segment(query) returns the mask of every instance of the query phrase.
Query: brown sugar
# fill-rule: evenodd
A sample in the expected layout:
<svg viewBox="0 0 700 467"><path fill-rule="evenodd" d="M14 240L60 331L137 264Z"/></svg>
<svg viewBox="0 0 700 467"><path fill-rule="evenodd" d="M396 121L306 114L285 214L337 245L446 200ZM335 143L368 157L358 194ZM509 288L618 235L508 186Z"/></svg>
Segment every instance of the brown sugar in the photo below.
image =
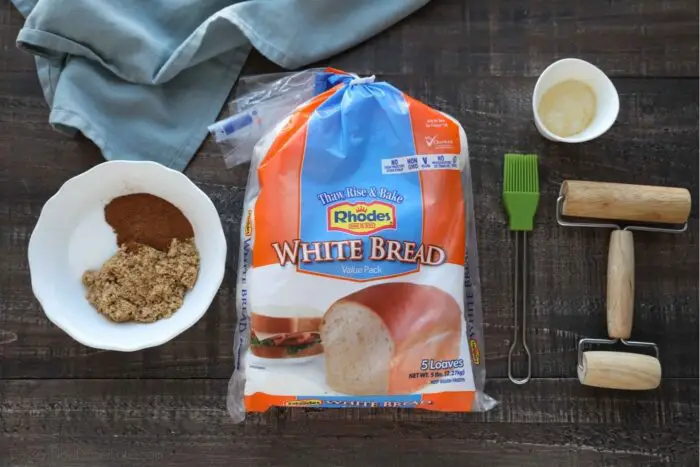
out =
<svg viewBox="0 0 700 467"><path fill-rule="evenodd" d="M150 322L170 316L182 306L186 291L193 288L197 279L199 267L199 254L192 239L181 241L174 238L166 252L141 244L123 244L115 255L105 262L99 271L87 271L83 274L82 283L88 288L87 299L98 311L112 321L123 322L127 321Z"/></svg>
<svg viewBox="0 0 700 467"><path fill-rule="evenodd" d="M117 242L120 246L131 243L148 245L164 252L168 250L173 239L185 240L194 237L192 225L178 208L164 199L148 193L137 193L114 198L105 208L105 218L107 222L114 230L117 235Z"/></svg>

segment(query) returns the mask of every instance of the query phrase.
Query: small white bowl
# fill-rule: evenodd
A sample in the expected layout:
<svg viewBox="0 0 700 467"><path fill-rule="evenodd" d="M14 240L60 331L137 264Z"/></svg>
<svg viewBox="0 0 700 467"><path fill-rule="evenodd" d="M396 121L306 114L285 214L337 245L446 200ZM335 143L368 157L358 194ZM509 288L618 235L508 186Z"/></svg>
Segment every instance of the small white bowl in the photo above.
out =
<svg viewBox="0 0 700 467"><path fill-rule="evenodd" d="M598 68L586 61L574 58L566 58L555 62L548 66L539 77L534 89L532 102L535 124L540 134L549 140L568 143L579 143L591 140L605 133L614 124L619 112L619 97L615 87L608 77ZM561 137L548 130L540 119L538 109L541 99L550 88L559 83L571 79L580 81L587 84L593 91L596 97L596 114L593 120L584 131L568 137Z"/></svg>
<svg viewBox="0 0 700 467"><path fill-rule="evenodd" d="M160 345L172 339L196 323L208 309L220 286L224 276L227 246L218 212L209 197L183 174L154 162L110 161L101 164L69 180L45 204L29 241L28 256L32 288L48 319L80 343L98 349L122 351L133 351ZM195 235L195 242L200 254L200 271L194 288L186 293L183 306L170 317L152 323L112 322L95 310L85 297L86 291L80 279L86 269L97 269L117 251L116 236L104 218L104 207L112 198L137 192L147 192L165 199L180 209L192 224Z"/></svg>

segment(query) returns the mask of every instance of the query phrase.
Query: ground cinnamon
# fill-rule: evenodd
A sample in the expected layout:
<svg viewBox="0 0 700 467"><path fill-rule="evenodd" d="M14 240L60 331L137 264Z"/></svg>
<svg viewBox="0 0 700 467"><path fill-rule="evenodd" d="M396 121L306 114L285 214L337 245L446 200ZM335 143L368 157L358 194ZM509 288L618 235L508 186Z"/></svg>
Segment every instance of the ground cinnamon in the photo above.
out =
<svg viewBox="0 0 700 467"><path fill-rule="evenodd" d="M135 243L148 245L161 251L167 252L173 239L184 240L194 237L192 225L179 209L164 199L147 193L136 193L115 198L109 202L105 208L105 218L107 222L114 230L117 235L117 242L120 246Z"/></svg>

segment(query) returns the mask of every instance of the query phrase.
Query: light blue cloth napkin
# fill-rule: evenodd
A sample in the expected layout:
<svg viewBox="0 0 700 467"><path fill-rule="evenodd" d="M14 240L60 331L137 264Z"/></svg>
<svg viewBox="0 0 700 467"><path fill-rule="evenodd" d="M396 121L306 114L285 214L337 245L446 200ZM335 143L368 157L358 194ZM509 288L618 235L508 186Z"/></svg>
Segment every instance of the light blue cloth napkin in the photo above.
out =
<svg viewBox="0 0 700 467"><path fill-rule="evenodd" d="M207 127L219 114L252 46L272 61L285 68L294 69L328 57L365 40L426 4L430 0L357 0L338 2L327 0L253 0L243 1L219 0L74 0L63 2L52 0L11 0L27 19L17 38L18 46L35 55L39 78L51 110L49 121L56 128L71 134L79 131L96 143L106 159L151 160L179 170L185 168L207 135Z"/></svg>

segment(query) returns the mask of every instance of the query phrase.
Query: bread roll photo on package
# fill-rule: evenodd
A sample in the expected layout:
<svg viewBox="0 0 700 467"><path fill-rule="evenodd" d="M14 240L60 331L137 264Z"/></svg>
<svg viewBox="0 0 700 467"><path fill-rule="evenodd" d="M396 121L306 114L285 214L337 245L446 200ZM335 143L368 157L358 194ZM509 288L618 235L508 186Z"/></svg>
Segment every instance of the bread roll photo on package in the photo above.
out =
<svg viewBox="0 0 700 467"><path fill-rule="evenodd" d="M485 375L476 237L466 133L455 119L412 98L388 84L326 68L333 84L302 104L258 141L254 148L243 210L237 283L237 325L234 342L235 369L229 384L227 405L232 418L242 422L247 412L263 412L274 406L334 408L368 407L411 408L451 412L486 411L497 403L483 392Z"/></svg>

